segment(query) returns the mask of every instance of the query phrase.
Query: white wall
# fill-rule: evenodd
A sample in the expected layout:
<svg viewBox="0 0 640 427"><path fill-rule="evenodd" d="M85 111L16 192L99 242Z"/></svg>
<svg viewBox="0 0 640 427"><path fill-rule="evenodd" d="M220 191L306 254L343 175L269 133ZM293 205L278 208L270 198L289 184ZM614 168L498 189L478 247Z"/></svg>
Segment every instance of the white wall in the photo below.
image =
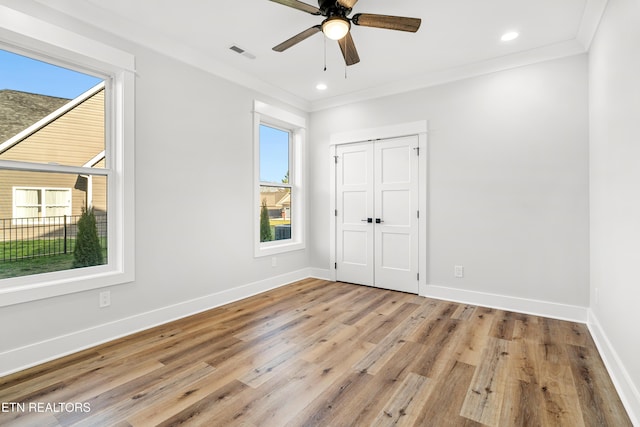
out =
<svg viewBox="0 0 640 427"><path fill-rule="evenodd" d="M254 99L270 102L306 117L305 113L167 57L91 29L80 23L47 12L39 16L136 55L136 138L135 142L136 244L136 282L111 288L111 306L103 309L98 308L98 290L68 295L0 308L3 330L0 345L0 374L59 354L77 350L77 346L108 338L110 333L125 333L153 322L165 321L185 310L200 308L224 299L243 296L262 287L256 286L236 292L223 292L256 282L269 286L284 283L309 266L307 250L278 255L276 268L271 266L271 257L255 259L253 255L253 212L253 121L252 112ZM285 275L270 282L265 279Z"/></svg>
<svg viewBox="0 0 640 427"><path fill-rule="evenodd" d="M590 178L591 228L591 307L597 329L607 337L612 350L609 360L622 366L620 374L621 385L627 388L628 400L636 415L640 417L640 321L640 270L640 161L640 2L633 0L610 0L590 51L590 155L591 159Z"/></svg>
<svg viewBox="0 0 640 427"><path fill-rule="evenodd" d="M453 288L583 307L588 306L588 131L587 56L581 55L487 75L431 88L313 113L311 117L312 198L311 209L311 260L313 268L329 268L329 187L329 138L331 133L423 120L429 121L429 226L428 283ZM464 279L453 279L454 264L465 265Z"/></svg>

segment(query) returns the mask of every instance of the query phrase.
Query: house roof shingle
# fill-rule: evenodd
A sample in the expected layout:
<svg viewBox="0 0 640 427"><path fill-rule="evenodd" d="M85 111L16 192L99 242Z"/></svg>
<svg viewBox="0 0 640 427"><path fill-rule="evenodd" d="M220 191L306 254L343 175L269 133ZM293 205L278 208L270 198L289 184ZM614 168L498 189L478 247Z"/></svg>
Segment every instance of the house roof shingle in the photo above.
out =
<svg viewBox="0 0 640 427"><path fill-rule="evenodd" d="M6 141L69 102L69 99L54 97L43 95L7 89L2 89L0 92L0 144Z"/></svg>

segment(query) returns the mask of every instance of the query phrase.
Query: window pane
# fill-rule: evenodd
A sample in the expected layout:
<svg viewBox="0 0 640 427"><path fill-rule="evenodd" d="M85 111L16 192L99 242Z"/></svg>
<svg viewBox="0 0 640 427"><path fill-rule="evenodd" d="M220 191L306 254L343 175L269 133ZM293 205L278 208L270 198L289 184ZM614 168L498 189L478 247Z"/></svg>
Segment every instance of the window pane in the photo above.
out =
<svg viewBox="0 0 640 427"><path fill-rule="evenodd" d="M0 204L0 279L48 272L107 263L107 177L41 172L0 170L0 199L8 202ZM90 227L82 227L79 223L85 206L93 206L95 225L88 220ZM87 251L82 251L74 256L74 250L83 235L94 242ZM41 206L28 205L42 202ZM82 228L89 231L84 234Z"/></svg>
<svg viewBox="0 0 640 427"><path fill-rule="evenodd" d="M260 198L261 202L260 211L260 241L265 242L277 240L284 240L291 239L291 188L285 187L280 187L260 186Z"/></svg>
<svg viewBox="0 0 640 427"><path fill-rule="evenodd" d="M289 183L289 147L290 133L285 131L264 125L260 125L260 182L283 183Z"/></svg>
<svg viewBox="0 0 640 427"><path fill-rule="evenodd" d="M16 189L15 194L15 202L16 206L24 207L31 206L39 206L41 203L40 198L41 190L33 189Z"/></svg>
<svg viewBox="0 0 640 427"><path fill-rule="evenodd" d="M2 88L0 88L0 106L3 112L2 125L0 129L0 160L12 160L29 162L93 167L105 150L104 125L104 81L99 78L8 52L0 49L0 62L2 66Z"/></svg>
<svg viewBox="0 0 640 427"><path fill-rule="evenodd" d="M46 206L70 206L71 199L70 201L71 194L70 190L49 189L45 189L46 198L45 196Z"/></svg>

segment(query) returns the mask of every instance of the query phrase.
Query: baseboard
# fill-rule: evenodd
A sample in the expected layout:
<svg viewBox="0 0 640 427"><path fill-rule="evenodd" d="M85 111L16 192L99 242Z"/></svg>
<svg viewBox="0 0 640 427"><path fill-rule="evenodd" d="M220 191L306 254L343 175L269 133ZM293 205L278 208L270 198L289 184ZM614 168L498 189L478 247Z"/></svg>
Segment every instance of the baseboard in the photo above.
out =
<svg viewBox="0 0 640 427"><path fill-rule="evenodd" d="M64 335L0 353L0 377L32 367L103 343L210 309L242 299L310 277L323 276L322 269L303 269L248 284L154 310Z"/></svg>
<svg viewBox="0 0 640 427"><path fill-rule="evenodd" d="M330 270L326 269L314 268L309 268L310 276L311 277L324 280L333 281L332 276Z"/></svg>
<svg viewBox="0 0 640 427"><path fill-rule="evenodd" d="M618 355L601 326L593 311L589 309L589 315L587 324L593 338L600 354L625 408L634 426L640 427L640 391L633 382L630 375L626 370Z"/></svg>
<svg viewBox="0 0 640 427"><path fill-rule="evenodd" d="M421 296L468 304L484 306L498 309L511 311L576 322L586 323L588 318L588 307L583 307L508 296L503 295L471 291L448 287L433 285L427 285L426 288L421 289Z"/></svg>

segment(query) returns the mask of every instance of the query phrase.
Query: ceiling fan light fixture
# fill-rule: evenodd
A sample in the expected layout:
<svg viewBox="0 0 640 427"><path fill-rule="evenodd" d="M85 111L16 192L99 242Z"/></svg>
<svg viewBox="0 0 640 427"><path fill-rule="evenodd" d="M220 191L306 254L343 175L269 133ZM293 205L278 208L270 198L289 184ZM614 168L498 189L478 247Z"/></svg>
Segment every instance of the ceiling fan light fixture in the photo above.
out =
<svg viewBox="0 0 640 427"><path fill-rule="evenodd" d="M346 19L342 17L337 16L333 16L325 20L322 24L322 30L326 37L333 40L339 40L343 38L349 31L350 27L350 22Z"/></svg>

